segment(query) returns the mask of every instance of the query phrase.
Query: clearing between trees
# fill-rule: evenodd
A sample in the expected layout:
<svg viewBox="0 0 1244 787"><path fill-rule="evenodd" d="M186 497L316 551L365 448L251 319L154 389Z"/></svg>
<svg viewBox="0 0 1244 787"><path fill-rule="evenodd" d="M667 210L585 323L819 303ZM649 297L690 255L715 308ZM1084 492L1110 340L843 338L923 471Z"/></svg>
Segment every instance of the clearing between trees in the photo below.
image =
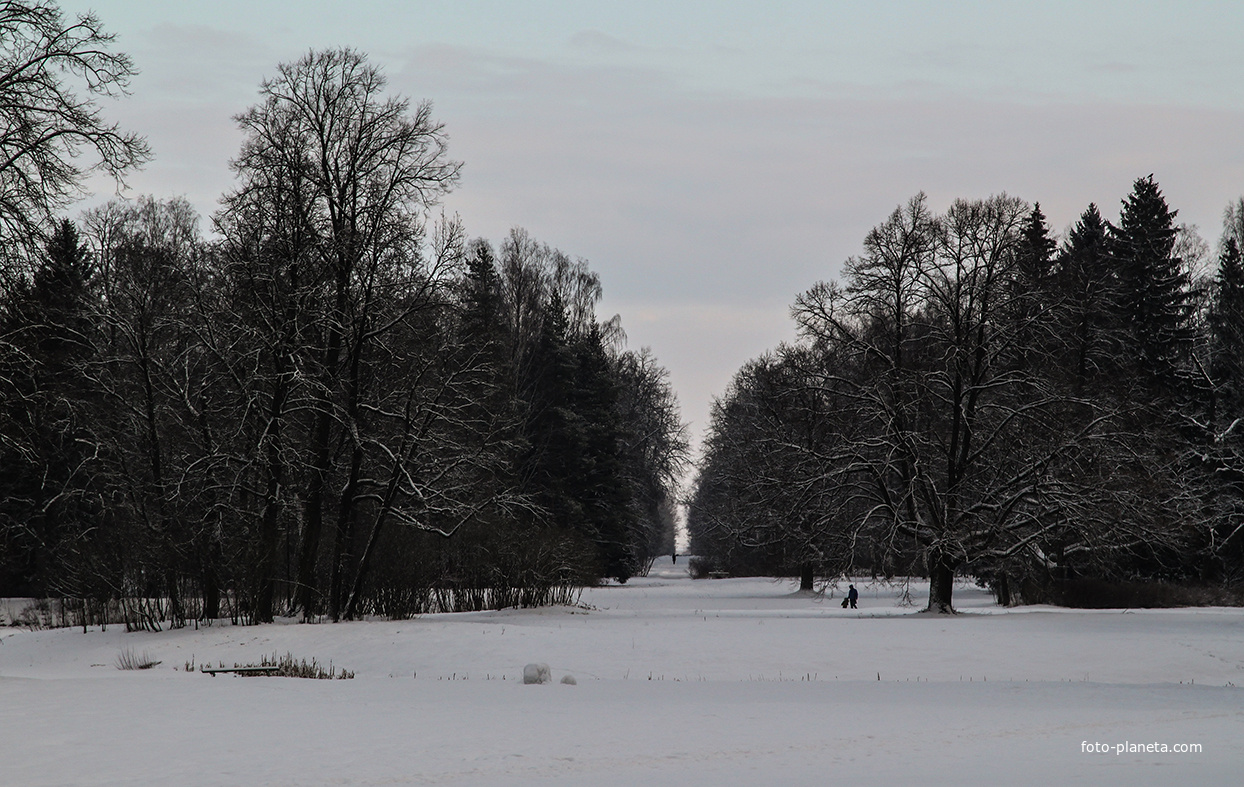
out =
<svg viewBox="0 0 1244 787"><path fill-rule="evenodd" d="M1227 784L1238 767L1238 742L1244 729L1244 609L1098 610L996 606L987 592L966 583L955 588L958 616L919 615L924 587L910 586L916 605L902 605L902 587L858 581L860 610L843 610L838 593L799 593L792 582L761 579L691 580L666 558L646 577L586 590L576 606L421 616L412 620L192 628L159 632L3 629L0 633L0 719L8 784L176 783L193 785L375 783L673 785L816 783L828 778L868 777L880 783L1030 783ZM186 674L185 664L251 663L275 652L351 669L355 680L324 681ZM1084 743L1198 745L1200 752L1086 753ZM116 669L117 654L127 649L162 663L140 672ZM552 684L522 685L524 664L548 662Z"/></svg>

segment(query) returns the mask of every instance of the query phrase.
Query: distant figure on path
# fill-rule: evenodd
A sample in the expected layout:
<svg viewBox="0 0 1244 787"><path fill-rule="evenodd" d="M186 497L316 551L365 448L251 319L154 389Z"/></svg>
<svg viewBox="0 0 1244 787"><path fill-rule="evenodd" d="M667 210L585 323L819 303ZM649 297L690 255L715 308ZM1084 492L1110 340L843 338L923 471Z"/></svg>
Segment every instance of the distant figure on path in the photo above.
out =
<svg viewBox="0 0 1244 787"><path fill-rule="evenodd" d="M853 584L849 585L848 598L850 609L857 609L858 592Z"/></svg>

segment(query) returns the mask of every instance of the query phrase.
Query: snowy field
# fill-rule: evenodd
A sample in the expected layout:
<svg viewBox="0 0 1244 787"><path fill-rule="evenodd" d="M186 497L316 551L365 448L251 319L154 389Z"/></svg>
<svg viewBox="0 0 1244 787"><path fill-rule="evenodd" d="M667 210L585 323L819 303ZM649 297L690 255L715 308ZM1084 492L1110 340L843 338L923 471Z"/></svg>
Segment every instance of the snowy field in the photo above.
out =
<svg viewBox="0 0 1244 787"><path fill-rule="evenodd" d="M790 583L761 580L690 580L666 559L647 578L587 591L579 607L428 616L410 621L208 628L135 634L110 626L107 631L0 629L0 785L658 785L1021 784L1236 785L1244 776L1244 645L1244 609L1072 611L1046 607L1000 609L979 589L959 587L955 601L964 614L948 618L916 614L927 588L912 585L916 607L901 605L898 588L861 584L860 610L843 610L837 598L798 593ZM355 680L323 681L186 674L184 663L248 662L288 653L355 671ZM113 664L124 649L163 662L147 671L119 671ZM552 665L552 685L521 685L522 667L530 661ZM1156 751L1114 751L1121 744L1157 744ZM1112 747L1109 753L1085 753L1085 743ZM578 685L557 683L569 673ZM1172 751L1189 744L1200 752Z"/></svg>

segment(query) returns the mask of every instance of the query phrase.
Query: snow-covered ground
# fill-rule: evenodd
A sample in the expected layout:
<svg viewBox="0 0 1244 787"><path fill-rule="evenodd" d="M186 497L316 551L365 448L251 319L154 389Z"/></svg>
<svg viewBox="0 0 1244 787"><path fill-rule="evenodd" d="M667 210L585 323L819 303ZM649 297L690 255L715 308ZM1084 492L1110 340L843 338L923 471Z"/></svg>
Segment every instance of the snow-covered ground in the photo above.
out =
<svg viewBox="0 0 1244 787"><path fill-rule="evenodd" d="M1045 606L1002 610L971 586L957 588L958 617L916 615L928 589L912 585L916 607L901 605L898 588L861 584L860 610L843 610L837 598L798 593L790 583L751 579L692 581L666 558L647 578L586 591L580 607L428 616L408 621L208 628L136 634L73 630L0 629L0 785L668 785L957 784L1240 784L1244 767L1244 664L1244 609L1070 611ZM186 674L185 663L249 662L286 653L355 671L355 680L323 681ZM113 666L124 649L162 662L150 671L120 671ZM521 685L522 667L530 661L552 665L552 685ZM1199 752L1122 751L1122 743L1201 747ZM1084 752L1086 744L1112 747L1108 753ZM557 683L570 673L578 685Z"/></svg>

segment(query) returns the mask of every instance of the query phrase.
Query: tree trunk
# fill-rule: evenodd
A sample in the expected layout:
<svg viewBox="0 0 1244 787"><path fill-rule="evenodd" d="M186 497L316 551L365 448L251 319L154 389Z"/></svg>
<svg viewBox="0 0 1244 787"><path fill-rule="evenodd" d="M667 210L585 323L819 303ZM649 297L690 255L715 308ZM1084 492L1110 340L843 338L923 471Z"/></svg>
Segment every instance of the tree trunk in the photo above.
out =
<svg viewBox="0 0 1244 787"><path fill-rule="evenodd" d="M355 617L358 602L367 577L371 559L380 536L381 531L396 499L402 476L403 463L407 456L412 435L410 428L411 398L409 395L406 402L406 431L390 472L384 496L375 514L370 534L360 558L351 589L344 606L343 615L348 621Z"/></svg>
<svg viewBox="0 0 1244 787"><path fill-rule="evenodd" d="M354 619L358 603L368 572L371 558L387 516L389 506L386 502L376 514L369 537L359 561L358 569L355 575L351 590L344 606L343 615L346 620Z"/></svg>
<svg viewBox="0 0 1244 787"><path fill-rule="evenodd" d="M318 582L316 569L319 555L323 518L326 478L331 457L329 441L331 422L329 412L319 412L316 417L317 421L314 434L313 465L309 475L305 508L305 519L298 557L296 600L304 621L312 621L317 613ZM327 407L327 402L321 402L322 407Z"/></svg>
<svg viewBox="0 0 1244 787"><path fill-rule="evenodd" d="M220 590L214 569L209 569L204 572L203 580L204 604L202 618L209 621L218 619L220 615Z"/></svg>
<svg viewBox="0 0 1244 787"><path fill-rule="evenodd" d="M260 545L257 578L258 586L254 614L254 623L271 623L274 619L274 604L278 549L278 519L280 511L280 479L274 464L270 464L260 531ZM278 452L273 447L270 451L269 463L277 461L272 455Z"/></svg>
<svg viewBox="0 0 1244 787"><path fill-rule="evenodd" d="M1005 607L1012 606L1012 597L1008 575L1004 572L1001 572L996 575L995 582L995 593L998 604Z"/></svg>
<svg viewBox="0 0 1244 787"><path fill-rule="evenodd" d="M316 574L326 501L326 489L332 464L333 393L339 373L339 362L342 354L344 316L346 312L346 295L349 284L349 265L339 259L336 280L336 299L328 328L327 341L320 371L321 389L319 393L311 446L312 463L308 477L304 527L298 562L297 604L305 622L313 620L319 609L319 587Z"/></svg>
<svg viewBox="0 0 1244 787"><path fill-rule="evenodd" d="M800 582L800 591L810 591L814 589L814 565L810 562L806 562L801 565Z"/></svg>
<svg viewBox="0 0 1244 787"><path fill-rule="evenodd" d="M284 471L281 450L281 438L283 413L288 393L285 381L286 374L282 355L278 353L276 359L278 381L273 393L267 427L266 444L266 485L260 531L260 542L254 623L273 623L279 535L279 518L281 511L281 488Z"/></svg>
<svg viewBox="0 0 1244 787"><path fill-rule="evenodd" d="M331 461L331 433L332 419L330 395L324 391L319 398L312 438L312 463L308 478L305 506L305 519L298 557L296 602L304 621L312 621L319 610L318 600L319 590L316 570L319 556L327 484ZM336 365L337 346L335 342L330 342L329 359L325 366L330 368Z"/></svg>
<svg viewBox="0 0 1244 787"><path fill-rule="evenodd" d="M954 572L953 566L941 556L929 556L929 569L930 589L928 606L926 611L941 614L955 614L951 603L952 599Z"/></svg>
<svg viewBox="0 0 1244 787"><path fill-rule="evenodd" d="M344 602L343 577L347 565L352 562L351 548L354 538L354 530L356 506L355 499L363 458L363 450L357 446L353 450L349 477L341 499L334 543L329 592L329 616L334 623L340 620L342 606Z"/></svg>

